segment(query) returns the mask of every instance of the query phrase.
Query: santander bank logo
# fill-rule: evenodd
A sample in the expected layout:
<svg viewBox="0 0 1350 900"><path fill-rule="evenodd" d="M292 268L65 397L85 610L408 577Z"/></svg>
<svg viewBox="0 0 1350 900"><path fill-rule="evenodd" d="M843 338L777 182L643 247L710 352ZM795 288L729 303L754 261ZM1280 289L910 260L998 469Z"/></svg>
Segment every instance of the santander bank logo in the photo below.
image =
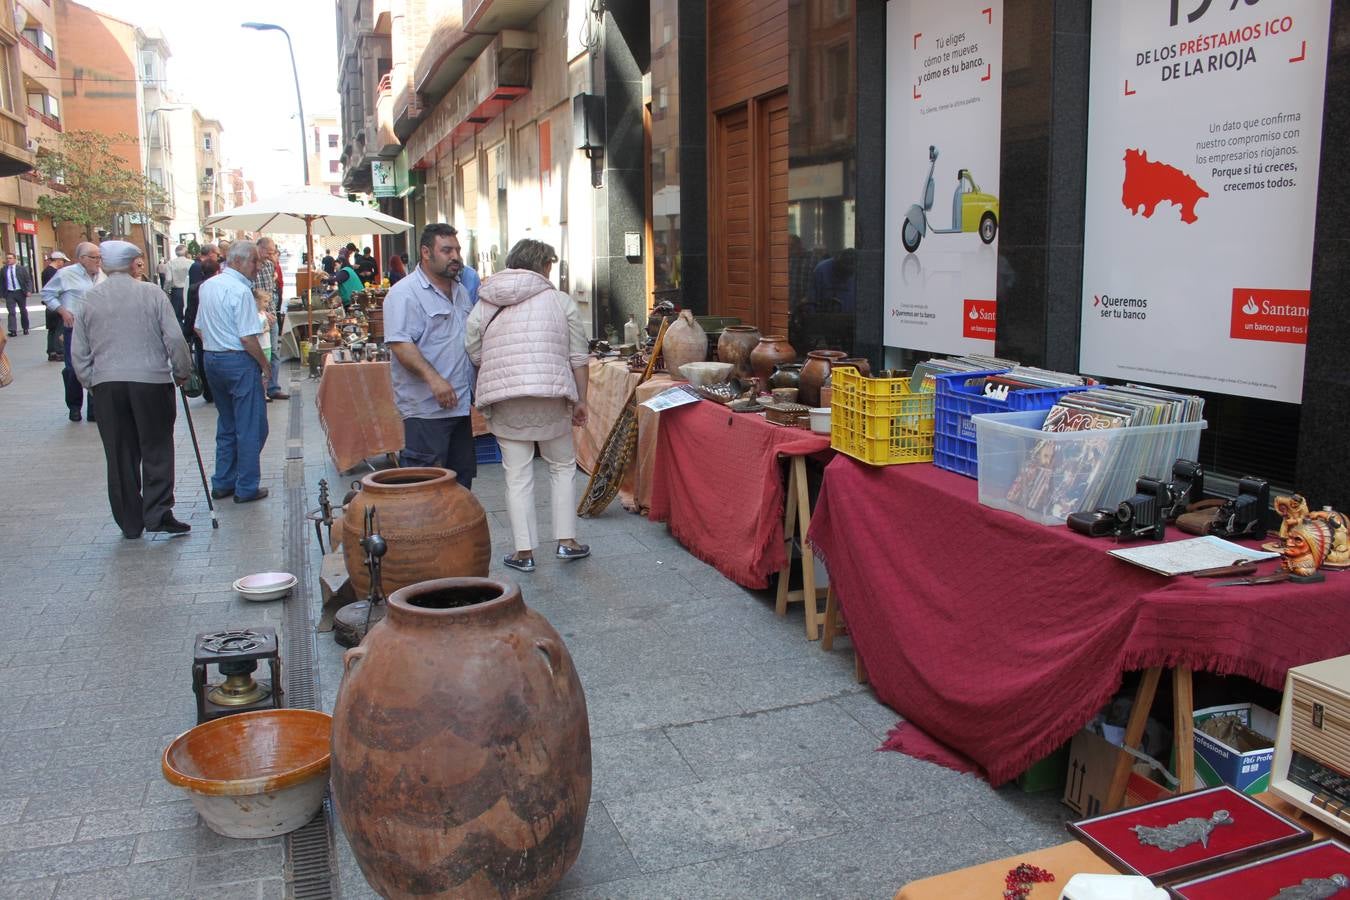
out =
<svg viewBox="0 0 1350 900"><path fill-rule="evenodd" d="M967 338L994 341L996 336L996 300L965 299L963 303L963 336Z"/></svg>
<svg viewBox="0 0 1350 900"><path fill-rule="evenodd" d="M1272 289L1234 288L1232 294L1230 325L1230 337L1234 339L1306 344L1311 291Z"/></svg>

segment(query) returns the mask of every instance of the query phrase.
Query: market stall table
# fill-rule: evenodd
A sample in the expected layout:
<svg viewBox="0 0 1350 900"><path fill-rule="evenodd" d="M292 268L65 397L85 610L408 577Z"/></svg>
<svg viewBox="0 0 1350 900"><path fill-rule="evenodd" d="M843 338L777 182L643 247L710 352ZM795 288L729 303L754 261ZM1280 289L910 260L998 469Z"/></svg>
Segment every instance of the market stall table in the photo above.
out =
<svg viewBox="0 0 1350 900"><path fill-rule="evenodd" d="M669 387L673 382L668 374L657 374L640 386L641 373L629 371L625 359L590 360L587 404L589 414L587 424L574 430L577 464L585 473L592 474L601 450L629 395L636 386L639 404ZM626 473L620 489L619 498L624 507L632 511L645 512L650 506L652 471L659 414L639 405L638 412L638 442L634 461Z"/></svg>
<svg viewBox="0 0 1350 900"><path fill-rule="evenodd" d="M741 586L759 589L768 587L770 576L783 570L790 560L784 540L785 476L779 457L799 458L829 452L829 437L770 423L757 413L733 413L724 406L705 400L664 412L657 436L650 519L667 522L671 532L689 551Z"/></svg>
<svg viewBox="0 0 1350 900"><path fill-rule="evenodd" d="M1000 785L1063 744L1113 697L1126 671L1174 668L1179 688L1189 688L1189 670L1243 675L1278 691L1290 666L1350 653L1350 573L1329 573L1324 584L1222 587L1207 579L1166 578L1106 555L1114 542L1081 536L1061 527L1045 527L978 504L975 481L926 465L871 467L839 455L826 470L809 537L829 570L831 583L868 677L880 699L936 741L968 758Z"/></svg>

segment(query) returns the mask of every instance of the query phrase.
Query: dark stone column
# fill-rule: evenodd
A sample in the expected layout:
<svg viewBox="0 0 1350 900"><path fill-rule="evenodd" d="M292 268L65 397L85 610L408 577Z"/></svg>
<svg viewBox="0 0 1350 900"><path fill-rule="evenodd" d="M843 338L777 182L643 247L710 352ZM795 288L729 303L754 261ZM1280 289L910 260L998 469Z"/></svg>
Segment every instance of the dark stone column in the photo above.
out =
<svg viewBox="0 0 1350 900"><path fill-rule="evenodd" d="M679 0L678 25L679 53L679 147L681 251L681 305L700 315L709 312L708 282L708 148L706 0Z"/></svg>
<svg viewBox="0 0 1350 900"><path fill-rule="evenodd" d="M857 132L855 230L857 297L854 350L857 355L867 357L876 369L882 364L884 315L885 196L886 10L885 0L856 0L857 90Z"/></svg>

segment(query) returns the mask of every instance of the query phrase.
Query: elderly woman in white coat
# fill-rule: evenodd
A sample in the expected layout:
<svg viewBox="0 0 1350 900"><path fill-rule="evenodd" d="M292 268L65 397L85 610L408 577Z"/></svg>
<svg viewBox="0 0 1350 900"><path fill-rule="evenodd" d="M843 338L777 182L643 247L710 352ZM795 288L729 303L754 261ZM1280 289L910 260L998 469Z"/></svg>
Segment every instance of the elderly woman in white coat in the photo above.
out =
<svg viewBox="0 0 1350 900"><path fill-rule="evenodd" d="M576 542L575 454L571 427L585 424L587 416L588 355L586 333L578 308L569 295L554 288L548 278L557 257L551 245L525 238L512 248L505 261L505 269L483 281L466 327L466 350L479 371L474 403L488 420L500 446L507 490L507 505L516 551L502 560L506 566L527 573L535 570L533 552L537 542L537 519L533 496L533 461L536 445L549 470L556 557L562 561L588 557L590 548Z"/></svg>

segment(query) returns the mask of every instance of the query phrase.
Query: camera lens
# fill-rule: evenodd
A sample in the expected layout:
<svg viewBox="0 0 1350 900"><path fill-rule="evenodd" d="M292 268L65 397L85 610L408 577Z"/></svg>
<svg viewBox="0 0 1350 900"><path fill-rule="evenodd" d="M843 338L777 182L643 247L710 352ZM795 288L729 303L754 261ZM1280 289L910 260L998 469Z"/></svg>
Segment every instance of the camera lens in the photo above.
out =
<svg viewBox="0 0 1350 900"><path fill-rule="evenodd" d="M1117 508L1115 514L1118 521L1122 523L1129 523L1133 518L1133 509L1129 502L1122 502Z"/></svg>

